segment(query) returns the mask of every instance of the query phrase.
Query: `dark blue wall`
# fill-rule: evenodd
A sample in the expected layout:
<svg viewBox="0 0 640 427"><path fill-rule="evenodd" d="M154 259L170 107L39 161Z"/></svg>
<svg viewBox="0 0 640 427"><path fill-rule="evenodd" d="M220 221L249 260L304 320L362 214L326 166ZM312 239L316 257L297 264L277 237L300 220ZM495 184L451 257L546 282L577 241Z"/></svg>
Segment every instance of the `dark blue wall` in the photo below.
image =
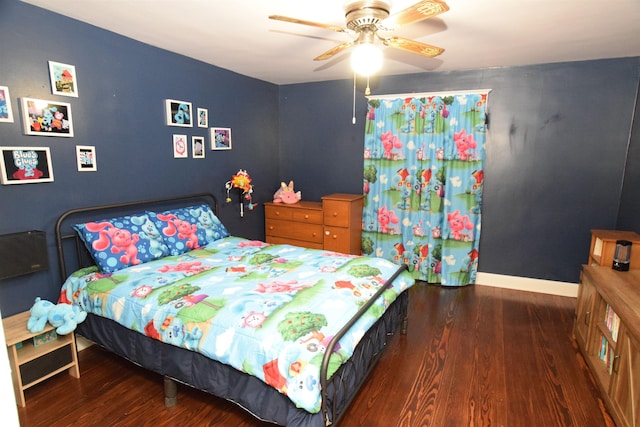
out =
<svg viewBox="0 0 640 427"><path fill-rule="evenodd" d="M50 146L55 181L51 183L0 186L0 234L33 229L46 230L52 267L46 272L0 282L0 308L4 316L28 309L37 295L56 301L60 286L53 242L55 221L59 214L70 208L207 191L216 194L221 204L221 219L235 235L264 239L262 207L240 219L236 205L224 205L224 184L239 168L248 169L256 184L255 196L258 201L271 198L274 183L278 182L278 86L234 73L158 49L15 0L1 0L0 5L0 85L9 86L15 123L0 123L0 146ZM207 151L205 159L173 159L172 134L182 134L207 136L207 129L170 127L164 125L164 98L192 101L194 107L209 108L209 126L232 127L233 150L227 151ZM72 139L23 135L19 104L20 97L30 97L71 103L75 135ZM48 72L48 60L76 65L79 98L52 96ZM96 146L98 172L76 172L75 145Z"/></svg>
<svg viewBox="0 0 640 427"><path fill-rule="evenodd" d="M623 188L617 225L617 228L623 230L634 230L640 233L640 81L637 89L634 119L632 127L632 142L629 147L625 171Z"/></svg>
<svg viewBox="0 0 640 427"><path fill-rule="evenodd" d="M246 168L254 178L257 201L269 200L281 180L293 179L307 201L334 192L361 193L365 103L362 82L358 82L357 125L352 125L352 80L277 86L191 60L14 0L0 1L0 85L10 86L15 124L0 123L0 145L50 146L56 182L0 187L0 234L39 228L48 232L51 270L0 283L0 307L3 317L29 308L36 296L55 300L60 287L53 243L53 228L58 214L74 207L212 190L221 199L221 218L234 234L260 239L264 237L262 206L240 219L235 205L224 205L223 183L240 168ZM640 58L384 77L371 81L373 94L387 94L489 88L490 135L487 152L483 230L481 240L480 271L577 283L581 263L586 262L591 228L616 228L616 222L640 232L637 210L640 193L640 145L637 122L632 125L640 70ZM205 129L165 127L163 99L185 99L209 110L209 126L232 127L233 151L207 151L205 159L172 159L171 134L206 135ZM75 138L24 136L20 122L19 97L34 97L72 103ZM51 60L77 66L79 98L51 96L47 62ZM75 164L75 144L96 146L98 173L78 173ZM630 148L630 128L635 128Z"/></svg>
<svg viewBox="0 0 640 427"><path fill-rule="evenodd" d="M634 132L633 157L628 161L624 211L619 209L623 179L640 71L640 58L629 58L520 67L382 77L371 84L373 94L384 94L485 89L491 89L488 102L490 125L485 172L485 183L479 269L484 272L577 283L581 265L587 261L591 228L615 229L618 215L627 219L624 228L640 231L638 213L640 174L640 134ZM362 157L366 101L360 87L357 106L359 124L351 125L352 82L337 81L303 85L282 86L280 92L280 139L281 175L295 180L303 195L315 198L332 191L362 191Z"/></svg>

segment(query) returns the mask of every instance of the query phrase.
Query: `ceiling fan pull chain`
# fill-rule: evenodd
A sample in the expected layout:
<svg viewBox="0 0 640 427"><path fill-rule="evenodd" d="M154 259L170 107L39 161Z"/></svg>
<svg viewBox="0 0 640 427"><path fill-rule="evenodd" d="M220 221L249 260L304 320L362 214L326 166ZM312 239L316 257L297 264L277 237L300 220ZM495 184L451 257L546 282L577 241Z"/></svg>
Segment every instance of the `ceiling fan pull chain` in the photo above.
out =
<svg viewBox="0 0 640 427"><path fill-rule="evenodd" d="M356 123L355 107L356 101L356 72L354 71L353 90L353 107L352 124L355 125Z"/></svg>
<svg viewBox="0 0 640 427"><path fill-rule="evenodd" d="M371 92L370 90L369 83L370 77L371 76L367 75L367 86L365 90L365 95L368 96L369 96Z"/></svg>

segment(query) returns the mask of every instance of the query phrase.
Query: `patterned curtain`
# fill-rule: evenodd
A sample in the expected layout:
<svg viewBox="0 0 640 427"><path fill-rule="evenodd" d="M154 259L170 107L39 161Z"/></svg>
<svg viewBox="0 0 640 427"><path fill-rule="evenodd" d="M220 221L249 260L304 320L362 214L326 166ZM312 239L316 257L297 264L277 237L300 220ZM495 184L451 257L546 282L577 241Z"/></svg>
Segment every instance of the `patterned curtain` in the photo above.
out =
<svg viewBox="0 0 640 427"><path fill-rule="evenodd" d="M365 132L364 175L363 252L407 264L416 279L448 286L461 286L474 283L478 265L486 134L486 110L487 92L449 95L435 94L429 96L401 98L369 98Z"/></svg>

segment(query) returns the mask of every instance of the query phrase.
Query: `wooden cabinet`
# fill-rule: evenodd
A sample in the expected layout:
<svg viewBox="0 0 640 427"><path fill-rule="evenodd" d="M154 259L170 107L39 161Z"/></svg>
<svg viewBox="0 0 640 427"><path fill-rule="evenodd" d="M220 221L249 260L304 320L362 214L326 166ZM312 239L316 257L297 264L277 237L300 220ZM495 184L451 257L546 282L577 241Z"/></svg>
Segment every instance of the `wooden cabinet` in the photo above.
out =
<svg viewBox="0 0 640 427"><path fill-rule="evenodd" d="M600 389L607 405L618 426L640 427L640 270L621 272L602 266L584 266L578 298L574 331L575 338Z"/></svg>
<svg viewBox="0 0 640 427"><path fill-rule="evenodd" d="M590 278L584 276L583 272L578 294L575 322L574 327L574 335L578 343L582 348L586 348L588 340L588 335L591 318L594 308L596 293L595 287L592 283Z"/></svg>
<svg viewBox="0 0 640 427"><path fill-rule="evenodd" d="M301 201L294 204L286 204L269 202L265 203L265 239L267 243L288 244L316 249L324 249L344 253L361 255L361 235L362 211L364 196L338 193L322 197L322 202L306 201Z"/></svg>
<svg viewBox="0 0 640 427"><path fill-rule="evenodd" d="M626 240L632 242L630 264L630 269L640 269L640 235L634 232L629 231L607 230L591 230L592 234L588 265L597 265L611 268L613 263L617 240Z"/></svg>
<svg viewBox="0 0 640 427"><path fill-rule="evenodd" d="M74 332L67 335L60 335L54 340L35 346L31 338L53 330L52 326L47 323L43 331L32 333L27 329L27 324L30 314L28 311L3 319L3 324L15 393L17 404L23 408L26 404L24 394L24 390L45 380L65 370L72 376L76 378L80 377L75 337Z"/></svg>
<svg viewBox="0 0 640 427"><path fill-rule="evenodd" d="M615 413L618 414L621 420L620 425L632 426L636 427L640 426L640 342L632 336L623 330L619 340L620 355L618 365L615 370L610 393L611 397L611 402Z"/></svg>
<svg viewBox="0 0 640 427"><path fill-rule="evenodd" d="M288 244L316 249L322 249L324 236L323 233L323 218L322 203L309 201L301 201L294 204L286 204L269 202L265 203L265 234L267 243L282 244Z"/></svg>
<svg viewBox="0 0 640 427"><path fill-rule="evenodd" d="M343 253L361 255L361 242L362 212L364 199L363 195L340 194L340 193L322 197L324 224L324 249Z"/></svg>

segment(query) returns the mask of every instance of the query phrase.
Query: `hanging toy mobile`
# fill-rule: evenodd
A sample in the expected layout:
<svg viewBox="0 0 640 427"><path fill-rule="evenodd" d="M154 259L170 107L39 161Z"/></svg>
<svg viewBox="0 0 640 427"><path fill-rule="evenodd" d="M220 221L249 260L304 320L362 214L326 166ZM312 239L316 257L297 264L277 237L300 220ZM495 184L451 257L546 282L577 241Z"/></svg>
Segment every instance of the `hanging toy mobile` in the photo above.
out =
<svg viewBox="0 0 640 427"><path fill-rule="evenodd" d="M232 200L230 193L232 189L239 189L240 205L240 216L244 217L244 201L247 200L248 204L247 206L249 210L253 210L256 205L252 201L253 185L251 184L252 180L246 170L240 169L236 174L232 176L230 180L226 182L225 186L227 193L226 202L230 203Z"/></svg>

